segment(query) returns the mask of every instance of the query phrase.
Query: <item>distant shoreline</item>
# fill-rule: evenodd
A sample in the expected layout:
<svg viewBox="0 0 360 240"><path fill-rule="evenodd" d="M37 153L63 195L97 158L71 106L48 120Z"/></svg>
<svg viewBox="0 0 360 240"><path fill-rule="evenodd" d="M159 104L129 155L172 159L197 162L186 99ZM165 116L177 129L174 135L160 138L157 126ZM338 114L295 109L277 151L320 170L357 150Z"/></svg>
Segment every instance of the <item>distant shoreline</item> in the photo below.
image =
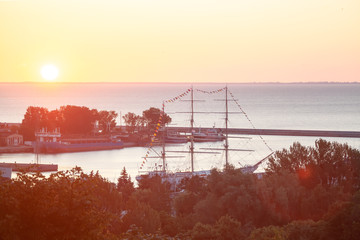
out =
<svg viewBox="0 0 360 240"><path fill-rule="evenodd" d="M56 82L45 82L41 81L37 82L32 82L28 81L30 82L0 82L0 84L45 84L49 85L60 84L172 84L176 85L177 84L186 85L190 84L199 85L211 84L218 85L222 85L226 84L231 85L248 85L252 84L257 85L264 85L277 84L281 85L306 84L312 84L316 85L323 84L360 84L360 80L359 82L227 82L229 83L223 82L60 82L62 81Z"/></svg>

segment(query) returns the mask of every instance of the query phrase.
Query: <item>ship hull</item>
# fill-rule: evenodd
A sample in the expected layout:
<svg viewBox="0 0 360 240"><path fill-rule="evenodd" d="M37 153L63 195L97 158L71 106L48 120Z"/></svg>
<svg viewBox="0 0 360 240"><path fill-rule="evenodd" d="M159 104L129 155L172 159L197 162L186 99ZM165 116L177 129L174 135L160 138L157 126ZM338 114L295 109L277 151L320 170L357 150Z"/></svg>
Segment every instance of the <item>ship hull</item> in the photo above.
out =
<svg viewBox="0 0 360 240"><path fill-rule="evenodd" d="M44 153L60 153L75 152L94 151L107 150L118 149L122 149L124 146L123 142L112 142L90 143L76 143L68 144L56 142L41 142L34 146L34 150L38 149L39 152Z"/></svg>

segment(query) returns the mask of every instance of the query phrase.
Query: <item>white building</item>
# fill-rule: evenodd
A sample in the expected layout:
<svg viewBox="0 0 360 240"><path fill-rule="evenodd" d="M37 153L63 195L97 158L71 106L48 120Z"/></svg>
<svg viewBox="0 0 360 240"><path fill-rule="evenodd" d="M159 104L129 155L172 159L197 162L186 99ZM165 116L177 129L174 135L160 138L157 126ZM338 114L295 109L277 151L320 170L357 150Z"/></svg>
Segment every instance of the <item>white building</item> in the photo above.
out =
<svg viewBox="0 0 360 240"><path fill-rule="evenodd" d="M36 139L40 142L58 142L61 136L60 130L61 129L57 128L52 132L48 132L46 128L42 128L40 131L35 133L35 135Z"/></svg>
<svg viewBox="0 0 360 240"><path fill-rule="evenodd" d="M1 167L0 168L0 176L4 178L8 178L10 179L12 174L12 170L11 168Z"/></svg>

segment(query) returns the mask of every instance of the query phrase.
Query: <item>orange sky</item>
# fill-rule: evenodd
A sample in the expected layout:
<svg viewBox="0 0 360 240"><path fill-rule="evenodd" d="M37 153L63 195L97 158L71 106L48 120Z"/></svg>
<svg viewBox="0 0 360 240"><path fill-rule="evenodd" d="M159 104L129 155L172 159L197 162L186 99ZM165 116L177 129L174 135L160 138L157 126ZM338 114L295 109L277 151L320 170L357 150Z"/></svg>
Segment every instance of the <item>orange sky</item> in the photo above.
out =
<svg viewBox="0 0 360 240"><path fill-rule="evenodd" d="M228 82L308 82L332 81L345 82L360 81L360 0L253 0L249 1L237 0L101 0L0 0L0 82L15 82L44 81L40 74L40 67L51 62L59 68L59 82Z"/></svg>

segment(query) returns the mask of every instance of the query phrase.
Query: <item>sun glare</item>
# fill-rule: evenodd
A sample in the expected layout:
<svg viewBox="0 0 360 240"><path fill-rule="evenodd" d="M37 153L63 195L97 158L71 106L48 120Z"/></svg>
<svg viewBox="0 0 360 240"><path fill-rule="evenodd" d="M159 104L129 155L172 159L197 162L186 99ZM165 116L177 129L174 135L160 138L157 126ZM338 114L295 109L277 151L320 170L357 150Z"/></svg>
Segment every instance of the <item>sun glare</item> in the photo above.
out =
<svg viewBox="0 0 360 240"><path fill-rule="evenodd" d="M57 67L53 65L49 64L48 65L44 65L41 69L41 76L47 81L54 81L58 76L59 72Z"/></svg>

